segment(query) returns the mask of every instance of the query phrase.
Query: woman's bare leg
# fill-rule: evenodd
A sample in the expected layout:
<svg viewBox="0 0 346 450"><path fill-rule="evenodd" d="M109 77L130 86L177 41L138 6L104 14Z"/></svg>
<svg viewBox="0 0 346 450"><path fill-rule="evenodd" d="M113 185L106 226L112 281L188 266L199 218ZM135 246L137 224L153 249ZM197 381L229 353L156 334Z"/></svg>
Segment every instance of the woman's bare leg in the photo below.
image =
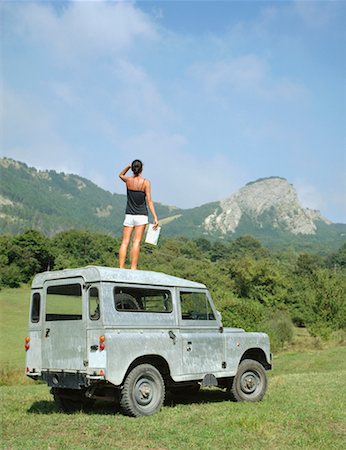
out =
<svg viewBox="0 0 346 450"><path fill-rule="evenodd" d="M131 257L131 269L136 271L138 262L139 257L141 240L142 240L145 231L146 225L137 225L139 226L135 226L135 230L132 242Z"/></svg>
<svg viewBox="0 0 346 450"><path fill-rule="evenodd" d="M130 242L131 236L133 229L133 227L124 226L123 231L123 237L121 245L119 251L119 266L122 270L124 268L125 264L128 246Z"/></svg>

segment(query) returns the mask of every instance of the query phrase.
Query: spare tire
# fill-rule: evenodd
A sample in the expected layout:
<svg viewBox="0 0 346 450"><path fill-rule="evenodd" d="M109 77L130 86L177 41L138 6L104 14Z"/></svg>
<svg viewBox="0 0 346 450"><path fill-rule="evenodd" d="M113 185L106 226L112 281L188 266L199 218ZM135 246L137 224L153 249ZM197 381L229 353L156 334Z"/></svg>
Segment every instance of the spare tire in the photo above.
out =
<svg viewBox="0 0 346 450"><path fill-rule="evenodd" d="M115 295L114 300L115 308L118 310L141 310L140 306L139 306L138 302L132 295L124 293L120 293Z"/></svg>

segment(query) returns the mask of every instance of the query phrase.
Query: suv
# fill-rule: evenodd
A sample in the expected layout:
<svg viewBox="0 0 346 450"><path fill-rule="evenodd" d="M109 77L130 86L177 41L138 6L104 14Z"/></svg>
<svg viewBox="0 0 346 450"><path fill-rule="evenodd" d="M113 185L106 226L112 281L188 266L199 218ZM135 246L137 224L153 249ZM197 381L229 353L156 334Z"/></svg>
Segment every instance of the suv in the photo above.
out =
<svg viewBox="0 0 346 450"><path fill-rule="evenodd" d="M150 415L161 409L167 389L172 392L197 392L200 386L216 386L228 390L236 401L260 401L267 390L266 370L271 370L271 356L268 336L263 333L250 333L238 328L224 328L221 321L221 314L216 310L206 285L156 272L88 266L84 268L45 272L35 276L32 285L29 320L29 333L26 339L26 376L36 380L42 380L48 384L59 408L65 411L75 410L92 403L96 399L113 400L119 396L122 409L127 415L136 416Z"/></svg>

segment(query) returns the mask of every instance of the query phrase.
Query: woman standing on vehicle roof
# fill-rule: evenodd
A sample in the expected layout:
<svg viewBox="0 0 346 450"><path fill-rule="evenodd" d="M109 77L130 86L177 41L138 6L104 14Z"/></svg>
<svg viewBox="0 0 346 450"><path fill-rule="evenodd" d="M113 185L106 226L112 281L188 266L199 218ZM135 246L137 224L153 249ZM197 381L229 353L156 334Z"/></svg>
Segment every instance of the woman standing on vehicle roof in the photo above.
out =
<svg viewBox="0 0 346 450"><path fill-rule="evenodd" d="M148 206L154 218L154 229L158 228L159 224L154 205L151 196L150 181L142 177L143 165L141 161L137 159L120 172L119 177L126 183L127 189L127 204L126 208L123 232L123 237L119 252L119 267L124 269L128 246L134 229L134 235L132 240L131 259L131 269L137 269L141 241L143 237L148 220ZM126 174L131 167L133 175L128 177Z"/></svg>

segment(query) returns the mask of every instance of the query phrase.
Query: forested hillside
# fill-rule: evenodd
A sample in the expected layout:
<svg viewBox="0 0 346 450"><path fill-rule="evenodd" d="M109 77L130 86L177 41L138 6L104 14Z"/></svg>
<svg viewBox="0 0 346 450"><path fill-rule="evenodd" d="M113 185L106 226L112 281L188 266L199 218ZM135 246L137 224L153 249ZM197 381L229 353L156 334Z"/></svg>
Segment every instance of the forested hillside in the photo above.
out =
<svg viewBox="0 0 346 450"><path fill-rule="evenodd" d="M121 234L127 195L113 194L102 189L90 181L77 175L58 173L54 170L46 171L39 171L22 163L5 158L0 161L0 180L1 184L0 199L1 212L0 217L0 225L2 232L14 234L20 233L29 228L37 229L47 236L51 236L58 232L72 228L87 229L117 235ZM159 216L164 217L171 214L173 208L159 204L155 204ZM118 182L117 174L114 174L114 181Z"/></svg>
<svg viewBox="0 0 346 450"><path fill-rule="evenodd" d="M305 253L299 253L289 248L283 252L276 252L266 249L254 237L244 236L233 241L225 242L213 242L202 238L191 240L183 238L162 239L158 247L143 245L140 260L140 269L160 271L207 284L218 308L222 312L224 325L266 331L270 334L274 348L279 348L292 339L293 325L307 327L312 334L326 338L337 332L346 333L346 245L324 257ZM34 229L16 236L2 235L0 239L1 258L0 263L0 286L16 287L23 283L28 283L37 272L90 265L118 266L117 259L120 240L104 234L76 230L63 232L49 238Z"/></svg>

